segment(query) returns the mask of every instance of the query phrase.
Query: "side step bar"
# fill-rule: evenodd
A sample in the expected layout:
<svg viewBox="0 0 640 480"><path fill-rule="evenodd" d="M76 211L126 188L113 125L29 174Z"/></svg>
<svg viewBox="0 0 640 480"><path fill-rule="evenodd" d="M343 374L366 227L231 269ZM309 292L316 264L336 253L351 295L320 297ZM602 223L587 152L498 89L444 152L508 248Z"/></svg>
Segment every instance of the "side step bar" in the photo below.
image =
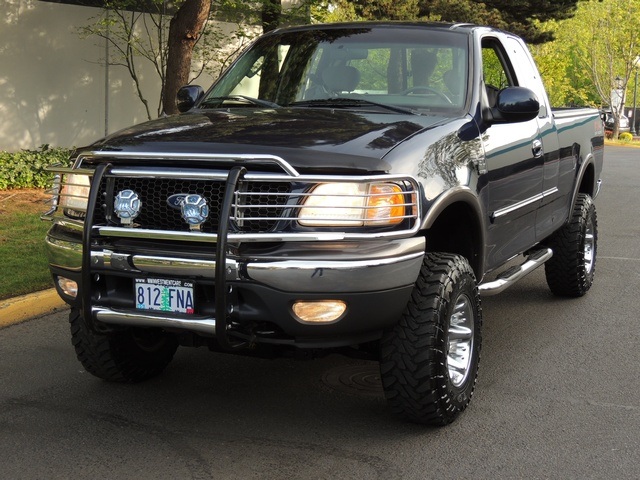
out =
<svg viewBox="0 0 640 480"><path fill-rule="evenodd" d="M494 280L490 282L484 283L478 286L479 293L484 296L489 296L498 294L537 268L541 266L552 257L553 253L550 248L545 248L533 252L524 263L518 266L513 266L501 274Z"/></svg>

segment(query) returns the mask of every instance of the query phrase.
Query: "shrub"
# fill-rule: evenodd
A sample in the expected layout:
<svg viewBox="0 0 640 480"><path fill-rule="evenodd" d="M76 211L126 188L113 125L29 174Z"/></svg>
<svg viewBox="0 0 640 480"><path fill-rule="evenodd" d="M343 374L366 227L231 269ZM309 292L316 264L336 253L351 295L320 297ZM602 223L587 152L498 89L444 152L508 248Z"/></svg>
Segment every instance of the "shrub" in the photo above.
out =
<svg viewBox="0 0 640 480"><path fill-rule="evenodd" d="M43 188L51 184L52 174L45 171L46 166L56 164L70 165L69 158L70 150L63 148L50 148L49 145L42 145L38 150L24 150L14 153L0 151L0 190L18 188Z"/></svg>
<svg viewBox="0 0 640 480"><path fill-rule="evenodd" d="M632 134L628 132L624 132L619 135L619 141L623 142L624 143L628 143L632 141L633 140L633 136Z"/></svg>

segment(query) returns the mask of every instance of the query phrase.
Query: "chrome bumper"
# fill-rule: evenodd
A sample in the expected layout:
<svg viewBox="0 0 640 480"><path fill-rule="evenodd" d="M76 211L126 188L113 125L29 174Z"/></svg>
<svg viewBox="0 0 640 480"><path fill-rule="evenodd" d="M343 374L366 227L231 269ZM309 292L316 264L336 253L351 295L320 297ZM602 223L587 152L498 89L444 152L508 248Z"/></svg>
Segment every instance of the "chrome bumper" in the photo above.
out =
<svg viewBox="0 0 640 480"><path fill-rule="evenodd" d="M298 252L289 248L284 257L278 257L278 251L265 255L255 255L250 258L228 257L225 266L227 280L233 282L250 281L283 291L303 293L333 293L379 291L412 285L418 277L426 244L422 237L404 239L314 244L307 243ZM199 278L213 280L216 274L216 262L212 260L203 260L173 256L136 255L105 250L91 253L91 268L100 271L174 277ZM79 273L82 265L82 249L80 244L47 236L46 242L50 265Z"/></svg>
<svg viewBox="0 0 640 480"><path fill-rule="evenodd" d="M212 317L202 317L198 316L191 319L170 317L166 315L157 315L150 312L141 313L129 311L119 311L107 308L99 307L95 307L91 309L93 314L99 321L106 323L120 325L167 328L173 328L192 331L211 335L215 335L216 331L216 319Z"/></svg>

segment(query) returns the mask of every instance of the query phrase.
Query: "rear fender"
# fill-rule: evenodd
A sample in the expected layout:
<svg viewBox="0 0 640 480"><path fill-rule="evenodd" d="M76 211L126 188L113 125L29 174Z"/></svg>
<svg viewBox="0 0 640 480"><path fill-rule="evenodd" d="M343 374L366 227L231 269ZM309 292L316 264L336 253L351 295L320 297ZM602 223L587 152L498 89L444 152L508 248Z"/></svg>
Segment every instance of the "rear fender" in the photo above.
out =
<svg viewBox="0 0 640 480"><path fill-rule="evenodd" d="M595 158L593 154L589 153L584 159L578 161L578 172L576 176L576 180L574 185L571 202L571 206L575 205L576 200L579 193L584 193L588 194L594 199L598 190L598 180L596 177L596 171Z"/></svg>

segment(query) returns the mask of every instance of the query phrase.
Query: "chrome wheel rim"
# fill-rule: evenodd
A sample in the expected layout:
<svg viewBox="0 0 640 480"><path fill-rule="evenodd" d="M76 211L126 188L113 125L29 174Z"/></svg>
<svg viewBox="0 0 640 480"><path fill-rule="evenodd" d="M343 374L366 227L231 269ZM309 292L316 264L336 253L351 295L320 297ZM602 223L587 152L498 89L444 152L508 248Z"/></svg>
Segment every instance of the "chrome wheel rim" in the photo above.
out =
<svg viewBox="0 0 640 480"><path fill-rule="evenodd" d="M595 260L595 232L593 224L593 220L589 218L586 224L583 252L584 258L584 264L585 272L587 275L591 274L594 266Z"/></svg>
<svg viewBox="0 0 640 480"><path fill-rule="evenodd" d="M464 384L470 372L472 357L474 330L474 317L472 303L469 297L465 293L457 298L449 323L447 354L447 369L449 378L454 387L459 387Z"/></svg>

